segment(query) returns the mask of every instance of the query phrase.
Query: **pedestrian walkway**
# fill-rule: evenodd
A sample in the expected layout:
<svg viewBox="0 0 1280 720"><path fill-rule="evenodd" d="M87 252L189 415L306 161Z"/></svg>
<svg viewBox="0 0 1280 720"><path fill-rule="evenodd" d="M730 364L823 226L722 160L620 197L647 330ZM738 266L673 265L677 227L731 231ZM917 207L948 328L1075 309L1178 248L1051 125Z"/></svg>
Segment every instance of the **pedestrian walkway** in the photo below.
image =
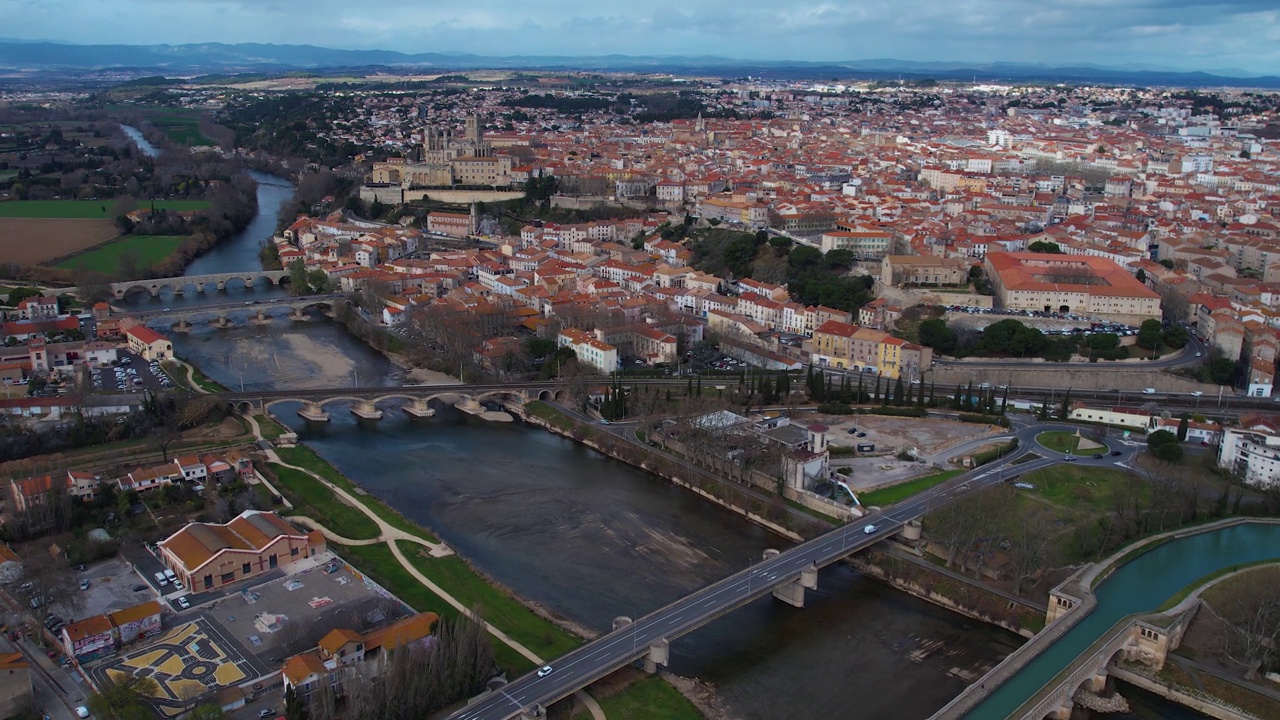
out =
<svg viewBox="0 0 1280 720"><path fill-rule="evenodd" d="M306 474L321 483L346 502L368 516L381 530L377 537L366 540L351 540L338 535L314 520L304 516L290 517L321 532L327 539L343 545L367 545L385 543L402 567L416 579L460 613L483 623L487 631L501 642L537 665L543 664L545 660L491 624L473 615L470 609L420 572L402 552L396 541L403 540L424 546L431 557L446 557L453 554L453 550L443 543L432 542L391 525L354 496L313 471L283 461L273 449L266 449L266 455L270 461ZM581 689L574 697L589 710L594 720L606 720L603 710L596 701ZM260 441L264 439L258 421L251 415L244 415L256 439Z"/></svg>

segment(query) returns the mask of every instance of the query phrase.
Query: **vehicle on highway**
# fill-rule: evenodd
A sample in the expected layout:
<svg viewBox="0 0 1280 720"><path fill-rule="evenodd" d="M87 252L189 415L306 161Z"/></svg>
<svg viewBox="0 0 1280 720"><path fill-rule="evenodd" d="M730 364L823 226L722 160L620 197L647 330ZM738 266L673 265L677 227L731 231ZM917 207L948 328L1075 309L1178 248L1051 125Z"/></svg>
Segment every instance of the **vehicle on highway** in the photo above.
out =
<svg viewBox="0 0 1280 720"><path fill-rule="evenodd" d="M1119 456L1122 454L1121 451L1116 450L1111 452L1111 456Z"/></svg>
<svg viewBox="0 0 1280 720"><path fill-rule="evenodd" d="M176 601L180 608L185 610L190 608L190 604L186 596L180 596Z"/></svg>
<svg viewBox="0 0 1280 720"><path fill-rule="evenodd" d="M1105 457L1103 453L1098 453L1093 455L1094 460L1095 459L1100 459L1104 457Z"/></svg>
<svg viewBox="0 0 1280 720"><path fill-rule="evenodd" d="M1150 388L1145 388L1142 392L1142 394L1152 395L1157 393L1155 388L1152 388L1148 387Z"/></svg>
<svg viewBox="0 0 1280 720"><path fill-rule="evenodd" d="M873 534L877 529L874 524L870 524L865 526L863 530L865 534Z"/></svg>
<svg viewBox="0 0 1280 720"><path fill-rule="evenodd" d="M1196 358L1202 357L1202 352L1196 352L1195 355Z"/></svg>
<svg viewBox="0 0 1280 720"><path fill-rule="evenodd" d="M1067 462L1073 462L1077 460L1077 456L1071 455L1068 455L1064 456L1063 460Z"/></svg>
<svg viewBox="0 0 1280 720"><path fill-rule="evenodd" d="M257 717L260 718L269 718L274 714L274 710L270 708L266 708L259 711Z"/></svg>
<svg viewBox="0 0 1280 720"><path fill-rule="evenodd" d="M1194 397L1199 397L1203 395L1203 391L1194 391L1190 394Z"/></svg>
<svg viewBox="0 0 1280 720"><path fill-rule="evenodd" d="M548 665L541 667L537 672L537 676L541 678L545 677L551 674L554 670L552 666Z"/></svg>
<svg viewBox="0 0 1280 720"><path fill-rule="evenodd" d="M82 718L90 718L90 712L86 706L76 706L75 711L77 717Z"/></svg>

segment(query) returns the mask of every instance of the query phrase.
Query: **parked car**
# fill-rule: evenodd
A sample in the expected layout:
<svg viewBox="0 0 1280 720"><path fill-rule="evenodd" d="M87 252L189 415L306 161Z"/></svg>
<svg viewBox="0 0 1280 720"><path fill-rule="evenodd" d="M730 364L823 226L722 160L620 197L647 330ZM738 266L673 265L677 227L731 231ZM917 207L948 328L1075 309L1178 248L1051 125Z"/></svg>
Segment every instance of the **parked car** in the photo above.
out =
<svg viewBox="0 0 1280 720"><path fill-rule="evenodd" d="M85 579L79 582L79 587L82 592L90 588L91 584L90 580Z"/></svg>
<svg viewBox="0 0 1280 720"><path fill-rule="evenodd" d="M180 596L176 601L180 608L185 610L190 608L190 604L188 598L185 596Z"/></svg>

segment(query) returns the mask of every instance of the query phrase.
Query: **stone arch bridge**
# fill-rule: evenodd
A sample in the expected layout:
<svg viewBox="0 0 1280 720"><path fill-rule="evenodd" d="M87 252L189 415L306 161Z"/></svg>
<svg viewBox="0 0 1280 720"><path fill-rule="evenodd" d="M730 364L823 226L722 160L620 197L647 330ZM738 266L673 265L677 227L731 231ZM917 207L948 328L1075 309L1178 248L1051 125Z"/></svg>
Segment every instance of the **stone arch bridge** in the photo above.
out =
<svg viewBox="0 0 1280 720"><path fill-rule="evenodd" d="M231 312L248 310L256 314L248 321L253 324L264 324L272 321L276 314L270 311L287 308L289 320L304 321L308 319L305 310L316 307L332 310L335 304L347 296L339 294L324 294L322 295L296 296L257 301L233 301L182 306L160 310L149 310L137 314L138 318L145 321L159 319L174 319L172 330L180 332L190 331L193 326L190 318L195 316L216 315L211 321L217 327L226 328L236 325L228 317Z"/></svg>
<svg viewBox="0 0 1280 720"><path fill-rule="evenodd" d="M278 391L224 393L220 396L240 410L257 410L265 412L275 405L283 403L301 403L298 414L305 419L317 422L329 421L330 415L324 406L335 403L349 403L352 414L367 419L380 419L387 407L402 407L405 412L417 417L428 417L436 414L432 404L452 406L470 414L480 415L485 412L484 402L495 401L506 407L519 410L530 400L562 400L568 389L557 383L532 383L528 385L445 385Z"/></svg>
<svg viewBox="0 0 1280 720"><path fill-rule="evenodd" d="M260 278L265 278L269 285L289 283L288 272L283 270L263 271L248 271L124 281L110 284L110 289L117 300L124 299L129 293L145 291L157 298L165 287L169 287L175 295L183 295L189 287L199 294L210 288L225 290L229 282L242 281L247 288L252 288ZM80 287L69 287L46 291L46 294L79 293Z"/></svg>

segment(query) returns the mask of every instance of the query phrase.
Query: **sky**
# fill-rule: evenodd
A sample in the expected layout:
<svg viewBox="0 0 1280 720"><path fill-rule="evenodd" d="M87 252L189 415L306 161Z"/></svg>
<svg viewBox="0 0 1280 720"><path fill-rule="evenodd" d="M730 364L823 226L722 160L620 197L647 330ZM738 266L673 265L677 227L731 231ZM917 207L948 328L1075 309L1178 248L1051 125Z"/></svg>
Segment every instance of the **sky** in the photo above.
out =
<svg viewBox="0 0 1280 720"><path fill-rule="evenodd" d="M1022 62L1067 65L1083 63L1120 68L1166 68L1280 75L1280 0L1074 0L1054 3L1041 0L478 0L33 0L0 0L1 37L86 44L223 43L255 42L411 52L467 52L485 55L715 55L740 59L833 61L884 58L919 61Z"/></svg>

